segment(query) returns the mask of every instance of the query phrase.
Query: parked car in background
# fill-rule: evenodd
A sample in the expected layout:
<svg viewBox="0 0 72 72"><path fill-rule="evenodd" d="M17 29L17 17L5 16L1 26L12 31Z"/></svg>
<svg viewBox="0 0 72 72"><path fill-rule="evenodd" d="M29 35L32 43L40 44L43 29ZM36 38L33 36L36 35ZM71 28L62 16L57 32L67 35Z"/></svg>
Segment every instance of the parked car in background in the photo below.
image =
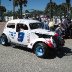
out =
<svg viewBox="0 0 72 72"><path fill-rule="evenodd" d="M51 49L57 49L62 46L64 45L64 41L63 38L59 37L57 33L47 30L43 29L43 27L42 23L36 20L22 19L14 19L16 20L12 20L7 22L2 35L1 36L1 42L3 46L8 45L9 42L12 46L21 46L32 49L36 55L36 56L41 57L45 57L48 53L50 48Z"/></svg>

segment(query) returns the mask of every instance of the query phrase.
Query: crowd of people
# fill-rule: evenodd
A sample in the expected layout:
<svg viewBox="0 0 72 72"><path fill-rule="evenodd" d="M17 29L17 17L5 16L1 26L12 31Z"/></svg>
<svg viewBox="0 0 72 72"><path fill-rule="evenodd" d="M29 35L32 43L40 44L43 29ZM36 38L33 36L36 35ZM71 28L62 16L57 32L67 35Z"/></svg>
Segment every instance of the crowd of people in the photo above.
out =
<svg viewBox="0 0 72 72"><path fill-rule="evenodd" d="M34 17L31 18L27 17L27 18L31 19L38 20L44 24L43 28L48 30L57 32L59 35L62 35L66 37L70 37L68 36L72 37L71 34L72 36L72 22L70 18L66 17L62 19L59 18L59 20L56 16L56 18L52 18L50 19L49 17L45 16L38 16Z"/></svg>
<svg viewBox="0 0 72 72"><path fill-rule="evenodd" d="M68 37L72 38L72 22L70 18L66 17L65 18L60 20L59 18L57 21L57 18L53 19L54 18L44 21L44 27L45 29L49 29L50 31L54 31L58 33L58 34L63 36L67 38L70 38Z"/></svg>

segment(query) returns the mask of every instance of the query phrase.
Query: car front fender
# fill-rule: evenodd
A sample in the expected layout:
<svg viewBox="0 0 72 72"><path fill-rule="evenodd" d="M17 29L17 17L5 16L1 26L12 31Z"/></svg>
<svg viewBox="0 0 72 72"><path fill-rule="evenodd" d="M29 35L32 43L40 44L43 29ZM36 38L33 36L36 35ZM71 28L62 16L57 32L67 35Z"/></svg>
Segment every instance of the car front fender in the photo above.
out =
<svg viewBox="0 0 72 72"><path fill-rule="evenodd" d="M31 49L33 48L36 43L41 42L45 42L45 39L43 38L38 38L34 40L29 43L27 47Z"/></svg>

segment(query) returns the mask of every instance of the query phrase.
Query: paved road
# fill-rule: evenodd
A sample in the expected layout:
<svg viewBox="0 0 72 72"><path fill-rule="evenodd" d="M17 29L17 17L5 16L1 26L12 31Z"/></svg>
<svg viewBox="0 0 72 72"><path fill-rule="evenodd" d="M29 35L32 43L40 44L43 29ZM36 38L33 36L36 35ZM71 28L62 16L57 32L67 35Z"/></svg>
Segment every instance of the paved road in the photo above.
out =
<svg viewBox="0 0 72 72"><path fill-rule="evenodd" d="M72 72L72 50L71 52L72 46L72 40L71 39L67 39L69 40L66 40L66 43L64 48L63 49L62 55L61 53L59 56L54 56L56 57L50 58L42 59L35 56L36 55L32 53L31 50L27 50L22 48L12 48L11 46L5 47L1 45L0 46L0 72Z"/></svg>

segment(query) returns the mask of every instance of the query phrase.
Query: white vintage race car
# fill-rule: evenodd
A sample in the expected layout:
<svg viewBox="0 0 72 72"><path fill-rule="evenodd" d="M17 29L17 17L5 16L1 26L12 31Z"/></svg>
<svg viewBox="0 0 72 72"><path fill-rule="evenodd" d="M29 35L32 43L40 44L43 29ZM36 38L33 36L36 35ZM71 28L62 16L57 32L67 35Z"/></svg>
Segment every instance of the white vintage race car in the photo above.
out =
<svg viewBox="0 0 72 72"><path fill-rule="evenodd" d="M42 23L36 20L21 19L14 19L16 20L12 20L7 22L2 35L1 36L1 41L2 45L7 45L9 43L13 45L11 46L21 45L19 46L24 46L28 48L33 49L35 54L39 57L43 57L47 54L49 50L47 49L52 48L54 49L55 47L55 49L59 47L59 46L63 46L64 44L63 39L60 37L59 37L57 33L53 32L52 32L48 30L43 29L42 26L43 26Z"/></svg>

